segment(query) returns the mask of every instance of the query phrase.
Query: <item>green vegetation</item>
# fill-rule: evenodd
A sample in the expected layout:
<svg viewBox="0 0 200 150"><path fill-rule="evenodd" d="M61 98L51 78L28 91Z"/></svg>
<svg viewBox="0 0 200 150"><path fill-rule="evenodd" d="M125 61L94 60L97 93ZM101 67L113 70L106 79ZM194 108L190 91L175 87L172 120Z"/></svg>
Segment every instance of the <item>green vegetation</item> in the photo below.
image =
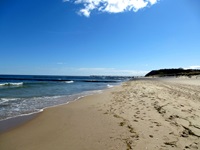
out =
<svg viewBox="0 0 200 150"><path fill-rule="evenodd" d="M186 76L190 77L194 75L200 75L200 70L196 69L187 69L180 68L176 69L167 69L153 70L145 75L145 77L149 77L154 76L158 77L173 76Z"/></svg>

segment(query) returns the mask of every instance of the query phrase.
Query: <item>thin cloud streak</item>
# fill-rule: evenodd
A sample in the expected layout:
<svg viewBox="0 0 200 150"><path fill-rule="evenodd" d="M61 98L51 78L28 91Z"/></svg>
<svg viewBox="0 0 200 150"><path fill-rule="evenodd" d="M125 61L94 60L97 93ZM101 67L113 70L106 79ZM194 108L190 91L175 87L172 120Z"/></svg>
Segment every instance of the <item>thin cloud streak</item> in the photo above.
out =
<svg viewBox="0 0 200 150"><path fill-rule="evenodd" d="M191 66L185 69L200 69L200 66L196 65L197 66Z"/></svg>
<svg viewBox="0 0 200 150"><path fill-rule="evenodd" d="M83 15L87 17L90 17L91 12L94 10L96 10L100 12L115 13L120 13L126 11L132 11L136 12L140 9L156 4L159 0L63 0L63 2L71 2L77 5L84 5L84 8L80 9L78 12L78 14Z"/></svg>
<svg viewBox="0 0 200 150"><path fill-rule="evenodd" d="M150 71L134 70L124 70L112 68L79 68L78 71L80 71L82 74L87 73L89 75L115 75L130 76L143 76L149 72Z"/></svg>

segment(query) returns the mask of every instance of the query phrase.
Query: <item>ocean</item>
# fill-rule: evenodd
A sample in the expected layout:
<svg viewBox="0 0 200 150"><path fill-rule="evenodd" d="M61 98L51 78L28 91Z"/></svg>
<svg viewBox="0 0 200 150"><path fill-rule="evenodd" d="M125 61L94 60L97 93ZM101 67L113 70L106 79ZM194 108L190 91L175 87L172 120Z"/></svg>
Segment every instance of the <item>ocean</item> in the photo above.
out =
<svg viewBox="0 0 200 150"><path fill-rule="evenodd" d="M14 117L26 115L43 111L44 108L65 104L78 99L84 96L100 92L104 89L112 87L121 83L129 79L128 77L104 76L55 76L33 75L0 75L0 120L4 120L10 118L14 118Z"/></svg>

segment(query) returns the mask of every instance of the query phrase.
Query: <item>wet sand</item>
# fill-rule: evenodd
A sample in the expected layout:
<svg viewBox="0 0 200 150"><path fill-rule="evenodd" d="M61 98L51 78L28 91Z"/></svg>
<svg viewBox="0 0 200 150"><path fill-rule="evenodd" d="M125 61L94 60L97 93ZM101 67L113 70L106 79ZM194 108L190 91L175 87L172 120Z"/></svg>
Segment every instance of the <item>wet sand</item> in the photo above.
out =
<svg viewBox="0 0 200 150"><path fill-rule="evenodd" d="M1 134L17 127L24 124L25 123L33 119L39 115L39 113L33 113L35 114L21 116L17 117L4 120L1 120L0 123L0 134Z"/></svg>
<svg viewBox="0 0 200 150"><path fill-rule="evenodd" d="M3 150L52 150L56 149L63 150L69 149L82 150L92 150L90 149L100 150L104 149L109 150L129 150L133 149L144 150L148 149L151 150L184 150L197 150L200 146L200 80L176 78L160 78L158 79L143 79L126 82L121 86L107 90L102 93L85 97L79 100L66 105L56 107L47 109L36 117L22 125L4 133L0 134L0 149Z"/></svg>

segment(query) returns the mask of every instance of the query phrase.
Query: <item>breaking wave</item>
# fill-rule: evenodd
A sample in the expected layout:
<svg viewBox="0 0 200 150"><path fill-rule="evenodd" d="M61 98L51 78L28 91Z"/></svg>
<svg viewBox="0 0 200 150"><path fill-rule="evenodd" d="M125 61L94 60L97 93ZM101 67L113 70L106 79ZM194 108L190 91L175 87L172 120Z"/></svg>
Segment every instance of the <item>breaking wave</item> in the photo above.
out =
<svg viewBox="0 0 200 150"><path fill-rule="evenodd" d="M23 84L23 82L20 82L16 83L0 83L0 86L22 86Z"/></svg>
<svg viewBox="0 0 200 150"><path fill-rule="evenodd" d="M65 81L65 83L73 83L75 81Z"/></svg>

